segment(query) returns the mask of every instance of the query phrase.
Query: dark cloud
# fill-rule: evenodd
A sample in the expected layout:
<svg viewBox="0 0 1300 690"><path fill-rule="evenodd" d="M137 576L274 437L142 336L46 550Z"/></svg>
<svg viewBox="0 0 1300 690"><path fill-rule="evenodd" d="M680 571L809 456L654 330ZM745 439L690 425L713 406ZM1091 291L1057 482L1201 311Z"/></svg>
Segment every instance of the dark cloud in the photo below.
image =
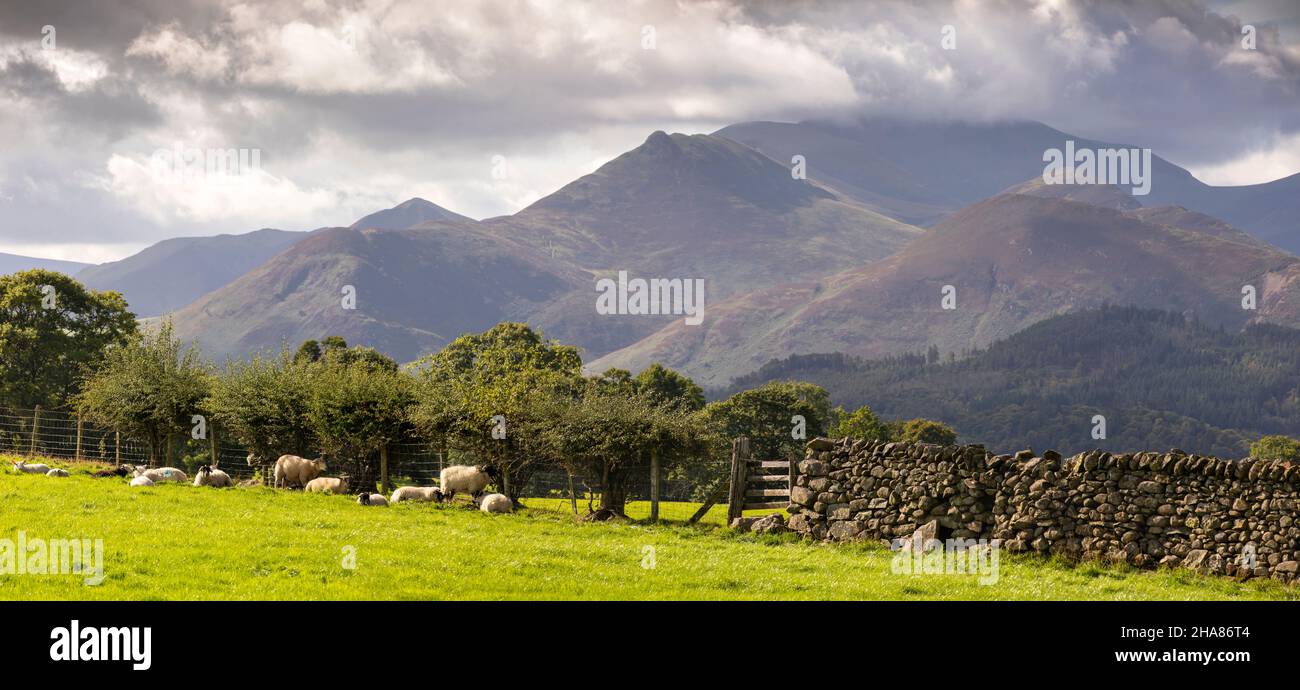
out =
<svg viewBox="0 0 1300 690"><path fill-rule="evenodd" d="M18 209L24 191L80 189L82 206L115 227L104 235L150 241L169 235L278 225L300 228L336 223L418 193L471 216L509 212L641 141L651 129L706 131L740 120L889 116L974 120L1033 119L1082 136L1145 146L1184 166L1223 166L1260 151L1300 166L1300 49L1292 35L1300 9L1281 0L1031 2L789 2L681 3L665 0L626 7L579 1L552 5L500 2L260 2L119 0L115 2L0 3L0 107L0 134L23 141L0 164L0 192L13 217L59 216L57 205ZM151 151L177 140L197 146L260 148L270 173L256 193L234 198L204 190L152 190L140 173ZM510 155L520 175L505 184L488 179L486 159L495 154ZM57 27L60 56L32 53L46 23ZM92 238L89 219L69 213L69 237ZM1257 26L1257 50L1240 48L1242 22ZM950 52L939 45L943 25L956 27L958 47ZM653 27L654 46L644 46L646 27ZM104 74L84 78L89 63Z"/></svg>

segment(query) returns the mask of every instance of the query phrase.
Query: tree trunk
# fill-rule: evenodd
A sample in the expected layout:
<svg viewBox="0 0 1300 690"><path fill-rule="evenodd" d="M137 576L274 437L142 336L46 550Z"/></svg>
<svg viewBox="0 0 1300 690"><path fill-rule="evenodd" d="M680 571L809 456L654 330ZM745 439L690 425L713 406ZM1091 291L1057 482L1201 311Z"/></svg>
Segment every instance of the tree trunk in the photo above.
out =
<svg viewBox="0 0 1300 690"><path fill-rule="evenodd" d="M602 479L600 509L610 511L620 516L625 516L625 508L627 497L627 488L622 472L612 470L607 463L602 469Z"/></svg>

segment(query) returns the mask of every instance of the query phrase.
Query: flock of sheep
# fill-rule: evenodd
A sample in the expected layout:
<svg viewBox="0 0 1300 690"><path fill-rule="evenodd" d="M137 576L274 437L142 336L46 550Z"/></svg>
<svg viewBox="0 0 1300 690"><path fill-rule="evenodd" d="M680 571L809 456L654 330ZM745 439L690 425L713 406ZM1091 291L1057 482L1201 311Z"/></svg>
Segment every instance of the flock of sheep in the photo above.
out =
<svg viewBox="0 0 1300 690"><path fill-rule="evenodd" d="M505 495L498 493L484 495L487 486L495 480L495 470L489 466L456 465L442 469L439 487L402 486L396 489L389 498L380 493L362 492L357 496L357 503L364 506L382 506L405 501L434 502L450 502L458 492L467 494L484 513L508 513L513 511L513 502ZM313 460L287 454L279 457L274 466L273 482L275 488L301 487L308 492L343 494L348 491L348 476L324 477L326 462L323 458ZM131 476L130 486L150 486L162 482L189 483L189 477L183 470L172 467L151 468L144 466L121 465L116 468L96 471L93 475L98 477ZM236 487L234 480L225 472L214 466L203 465L197 471L192 485L219 488ZM13 463L13 469L20 472L59 477L69 477L68 471L43 464L18 461ZM246 480L237 486L250 486L258 484L258 480Z"/></svg>

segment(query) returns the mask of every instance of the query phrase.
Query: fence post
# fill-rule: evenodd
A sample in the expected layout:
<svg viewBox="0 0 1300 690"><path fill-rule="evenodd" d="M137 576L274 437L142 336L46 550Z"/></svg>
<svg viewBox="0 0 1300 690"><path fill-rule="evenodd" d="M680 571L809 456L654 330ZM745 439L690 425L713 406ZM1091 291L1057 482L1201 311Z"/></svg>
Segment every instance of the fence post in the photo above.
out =
<svg viewBox="0 0 1300 690"><path fill-rule="evenodd" d="M734 520L743 514L747 476L746 467L749 451L749 439L745 437L739 437L733 441L731 477L731 483L728 503L727 526L731 525Z"/></svg>
<svg viewBox="0 0 1300 690"><path fill-rule="evenodd" d="M83 436L83 421L82 416L78 414L77 419L76 434L76 438L74 458L78 461L82 460Z"/></svg>
<svg viewBox="0 0 1300 690"><path fill-rule="evenodd" d="M121 462L120 443L120 431L115 431L114 451L115 457L115 466L120 466Z"/></svg>
<svg viewBox="0 0 1300 690"><path fill-rule="evenodd" d="M576 515L578 511L573 476L572 471L567 471L568 479L569 494L573 513Z"/></svg>
<svg viewBox="0 0 1300 690"><path fill-rule="evenodd" d="M658 450L654 450L651 454L651 501L650 520L653 522L658 520L659 516L660 488L660 463Z"/></svg>
<svg viewBox="0 0 1300 690"><path fill-rule="evenodd" d="M210 463L213 468L219 467L219 445L217 433L217 428L214 422L208 425L208 429L210 446Z"/></svg>
<svg viewBox="0 0 1300 690"><path fill-rule="evenodd" d="M38 403L34 409L33 419L29 449L29 456L34 457L36 453L37 441L37 436L39 429L41 407Z"/></svg>
<svg viewBox="0 0 1300 690"><path fill-rule="evenodd" d="M381 493L388 494L390 489L389 480L388 453L388 447L386 443L380 450Z"/></svg>

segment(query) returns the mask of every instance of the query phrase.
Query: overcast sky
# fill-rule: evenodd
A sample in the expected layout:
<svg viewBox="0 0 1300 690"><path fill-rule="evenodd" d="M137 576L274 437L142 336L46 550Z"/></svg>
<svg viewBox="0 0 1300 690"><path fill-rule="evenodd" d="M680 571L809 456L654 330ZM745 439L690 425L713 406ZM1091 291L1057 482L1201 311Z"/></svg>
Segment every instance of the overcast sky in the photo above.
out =
<svg viewBox="0 0 1300 690"><path fill-rule="evenodd" d="M0 251L95 262L120 258L162 238L278 227L297 230L350 223L360 216L416 195L475 218L511 213L639 143L652 131L708 132L737 121L876 116L1037 120L1079 136L1147 146L1213 185L1263 182L1300 171L1300 8L1294 0L1084 2L1012 0L981 2L579 2L296 0L238 3L219 0L0 1ZM257 149L261 168L234 183L160 176L157 150ZM1256 26L1256 50L1242 49L1242 23ZM943 25L955 27L957 50L941 48Z"/></svg>

